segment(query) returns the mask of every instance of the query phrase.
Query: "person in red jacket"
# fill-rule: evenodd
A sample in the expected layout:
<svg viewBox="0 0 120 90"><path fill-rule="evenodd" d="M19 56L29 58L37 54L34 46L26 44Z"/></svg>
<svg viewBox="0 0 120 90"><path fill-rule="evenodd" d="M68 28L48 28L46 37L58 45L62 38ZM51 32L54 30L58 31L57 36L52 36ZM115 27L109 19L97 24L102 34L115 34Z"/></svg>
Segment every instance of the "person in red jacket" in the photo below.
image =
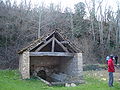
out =
<svg viewBox="0 0 120 90"><path fill-rule="evenodd" d="M113 60L113 56L110 56L110 59L108 61L108 68L109 76L109 80L108 84L111 88L113 85L113 78L114 80L113 76L113 72L115 72L115 70Z"/></svg>

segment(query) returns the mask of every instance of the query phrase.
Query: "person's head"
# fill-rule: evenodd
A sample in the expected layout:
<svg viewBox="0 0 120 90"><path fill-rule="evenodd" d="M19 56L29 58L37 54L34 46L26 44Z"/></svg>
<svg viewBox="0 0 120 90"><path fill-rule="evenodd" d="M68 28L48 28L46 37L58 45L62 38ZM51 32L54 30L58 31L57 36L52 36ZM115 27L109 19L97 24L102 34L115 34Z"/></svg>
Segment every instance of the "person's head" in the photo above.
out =
<svg viewBox="0 0 120 90"><path fill-rule="evenodd" d="M113 55L110 55L110 59L113 59Z"/></svg>

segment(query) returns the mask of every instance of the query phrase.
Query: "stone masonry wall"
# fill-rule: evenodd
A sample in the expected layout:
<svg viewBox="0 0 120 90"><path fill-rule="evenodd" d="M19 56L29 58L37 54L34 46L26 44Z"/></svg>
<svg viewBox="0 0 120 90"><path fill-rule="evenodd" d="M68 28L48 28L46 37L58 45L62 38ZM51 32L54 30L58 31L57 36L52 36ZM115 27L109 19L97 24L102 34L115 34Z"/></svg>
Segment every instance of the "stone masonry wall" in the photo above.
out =
<svg viewBox="0 0 120 90"><path fill-rule="evenodd" d="M31 65L40 66L45 66L58 65L59 63L59 58L57 57L53 57L43 56L45 57L41 56L43 57L36 57L38 56L32 57L34 56L30 57L30 63Z"/></svg>
<svg viewBox="0 0 120 90"><path fill-rule="evenodd" d="M74 57L54 57L50 58L46 57L47 58L42 57L40 58L36 57L32 57L35 59L30 58L34 61L31 61L31 64L35 64L39 66L40 65L41 67L41 63L43 66L45 63L45 67L47 64L47 66L52 65L59 65L59 72L67 74L71 76L82 76L83 67L82 66L82 53L76 53L75 52ZM30 78L30 59L29 52L24 52L24 53L20 55L19 65L19 69L23 80L24 79ZM43 62L40 61L42 60Z"/></svg>
<svg viewBox="0 0 120 90"><path fill-rule="evenodd" d="M21 73L22 68L22 64L23 54L20 54L19 57L19 72Z"/></svg>
<svg viewBox="0 0 120 90"><path fill-rule="evenodd" d="M61 64L61 72L63 72L69 75L74 76L82 76L83 67L82 66L82 53L76 53L73 58L66 60L62 61Z"/></svg>
<svg viewBox="0 0 120 90"><path fill-rule="evenodd" d="M27 52L22 52L24 53L20 55L19 62L19 70L21 74L23 80L24 79L30 78L30 70L29 72L30 65L29 67L30 63L29 52L25 51Z"/></svg>

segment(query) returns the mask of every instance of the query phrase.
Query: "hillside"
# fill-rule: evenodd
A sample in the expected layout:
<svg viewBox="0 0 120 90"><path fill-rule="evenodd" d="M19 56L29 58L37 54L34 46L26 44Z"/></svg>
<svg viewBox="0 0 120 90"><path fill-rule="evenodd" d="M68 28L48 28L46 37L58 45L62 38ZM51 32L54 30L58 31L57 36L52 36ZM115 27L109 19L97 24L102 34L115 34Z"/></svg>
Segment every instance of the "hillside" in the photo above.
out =
<svg viewBox="0 0 120 90"><path fill-rule="evenodd" d="M21 48L26 46L30 42L47 35L53 31L57 30L59 32L66 38L68 39L78 47L83 53L83 63L86 64L104 63L105 61L105 57L108 55L112 54L120 56L120 25L119 27L120 19L119 21L120 13L120 9L119 9L115 12L111 10L108 8L106 8L105 15L99 15L100 9L101 6L102 8L102 5L98 7L98 12L96 13L92 10L95 10L94 5L91 5L89 9L89 13L88 15L86 9L88 8L86 4L82 2L80 2L74 5L74 13L70 8L66 8L63 12L62 7L59 5L55 5L52 3L47 6L41 4L38 6L34 6L34 9L30 2L25 3L26 0L21 1L18 5L15 1L13 4L10 0L0 0L0 69L5 69L9 68L13 69L18 68L18 55L17 53ZM99 18L100 20L97 19Z"/></svg>

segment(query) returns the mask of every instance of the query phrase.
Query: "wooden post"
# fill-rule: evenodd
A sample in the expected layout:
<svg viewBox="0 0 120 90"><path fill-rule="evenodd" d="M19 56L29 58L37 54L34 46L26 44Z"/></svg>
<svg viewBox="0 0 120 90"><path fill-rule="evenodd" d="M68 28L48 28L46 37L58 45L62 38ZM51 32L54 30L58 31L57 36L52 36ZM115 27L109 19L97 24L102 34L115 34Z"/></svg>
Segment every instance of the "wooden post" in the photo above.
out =
<svg viewBox="0 0 120 90"><path fill-rule="evenodd" d="M52 52L54 52L55 43L55 39L53 37L52 44Z"/></svg>

